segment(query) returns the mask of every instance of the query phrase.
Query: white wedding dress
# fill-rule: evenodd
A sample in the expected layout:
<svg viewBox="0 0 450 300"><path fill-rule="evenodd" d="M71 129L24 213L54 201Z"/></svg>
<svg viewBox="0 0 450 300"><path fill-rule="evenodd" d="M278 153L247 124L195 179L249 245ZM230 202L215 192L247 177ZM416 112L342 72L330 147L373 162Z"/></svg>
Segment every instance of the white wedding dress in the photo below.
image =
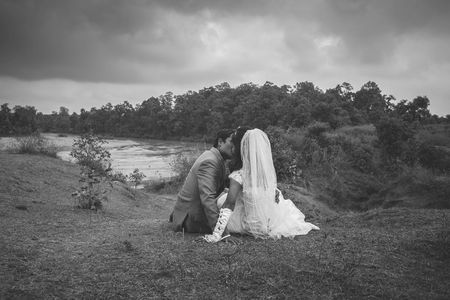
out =
<svg viewBox="0 0 450 300"><path fill-rule="evenodd" d="M319 227L311 223L305 222L305 216L295 205L291 200L285 199L280 191L274 186L274 193L270 195L268 201L267 191L261 191L259 199L251 199L252 195L258 194L258 192L248 193L243 192L236 200L234 209L227 224L228 231L232 233L250 234L256 237L265 238L272 237L270 238L293 237L299 235L305 235L312 230L319 230ZM232 172L228 177L243 186L245 186L243 180L243 169ZM228 194L224 194L218 199L217 204L220 210Z"/></svg>

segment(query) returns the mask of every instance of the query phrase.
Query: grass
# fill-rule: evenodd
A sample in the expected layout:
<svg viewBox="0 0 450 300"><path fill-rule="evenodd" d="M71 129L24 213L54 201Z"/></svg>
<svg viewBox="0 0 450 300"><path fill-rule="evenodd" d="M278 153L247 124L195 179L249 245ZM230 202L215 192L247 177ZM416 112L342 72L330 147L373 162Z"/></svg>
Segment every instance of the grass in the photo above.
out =
<svg viewBox="0 0 450 300"><path fill-rule="evenodd" d="M270 240L257 240L247 237L240 237L240 245L222 243L211 245L196 241L197 235L172 232L167 219L175 200L175 194L153 194L138 190L136 195L122 183L115 183L103 210L97 213L87 210L76 209L70 193L78 187L79 170L75 165L48 157L0 153L0 262L0 299L209 299L213 298L234 299L390 299L445 299L450 297L449 279L450 210L396 208L371 210L365 213L335 212L315 201L313 196L300 188L283 184L283 190L321 230L294 239Z"/></svg>

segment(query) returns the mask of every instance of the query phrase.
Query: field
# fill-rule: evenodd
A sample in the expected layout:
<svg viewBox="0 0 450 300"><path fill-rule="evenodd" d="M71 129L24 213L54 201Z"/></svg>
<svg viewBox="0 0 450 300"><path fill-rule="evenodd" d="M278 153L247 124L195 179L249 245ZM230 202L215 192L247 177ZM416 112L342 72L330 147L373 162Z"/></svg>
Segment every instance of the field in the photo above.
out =
<svg viewBox="0 0 450 300"><path fill-rule="evenodd" d="M322 229L294 239L267 240L239 237L239 245L223 243L211 245L198 241L198 236L172 232L167 219L175 200L175 194L154 194L132 189L122 183L114 183L104 209L98 212L78 209L71 195L78 186L79 171L77 166L54 158L35 155L19 155L0 152L0 299L217 299L395 299L450 299L450 211L446 209L417 209L393 207L388 209L375 209L364 212L335 211L316 201L313 195L298 187L282 185L282 191L300 207L310 221Z"/></svg>

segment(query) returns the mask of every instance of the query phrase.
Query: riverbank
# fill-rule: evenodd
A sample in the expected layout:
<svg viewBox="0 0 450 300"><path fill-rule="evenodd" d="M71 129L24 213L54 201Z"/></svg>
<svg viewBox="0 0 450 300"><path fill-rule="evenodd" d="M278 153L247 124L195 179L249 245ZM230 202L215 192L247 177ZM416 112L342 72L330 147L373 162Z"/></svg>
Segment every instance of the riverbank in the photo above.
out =
<svg viewBox="0 0 450 300"><path fill-rule="evenodd" d="M450 297L449 280L450 210L396 208L371 210L363 213L338 213L317 202L314 196L297 187L282 185L284 192L301 208L308 220L318 225L322 230L301 237L276 241L239 237L241 244L236 246L223 243L211 246L194 240L198 236L172 232L167 219L175 200L175 194L157 194L134 190L121 183L115 183L109 193L109 200L99 212L77 209L71 194L78 186L79 170L76 165L58 159L35 155L19 155L0 152L0 299L88 299L173 298L182 299L223 298L328 299L395 298L418 299L444 299Z"/></svg>
<svg viewBox="0 0 450 300"><path fill-rule="evenodd" d="M154 182L163 179L167 180L174 176L173 170L170 165L176 156L182 153L189 153L201 151L205 149L203 145L193 143L183 142L143 139L121 138L105 139L104 148L110 152L113 172L119 172L125 175L131 174L136 168L145 175L144 181L149 181ZM70 154L74 141L80 136L74 135L62 135L51 133L45 133L40 135L47 144L53 148L57 156L63 160L73 162L74 160ZM0 137L0 150L6 150L17 145L17 141L15 137ZM21 137L25 139L30 137Z"/></svg>

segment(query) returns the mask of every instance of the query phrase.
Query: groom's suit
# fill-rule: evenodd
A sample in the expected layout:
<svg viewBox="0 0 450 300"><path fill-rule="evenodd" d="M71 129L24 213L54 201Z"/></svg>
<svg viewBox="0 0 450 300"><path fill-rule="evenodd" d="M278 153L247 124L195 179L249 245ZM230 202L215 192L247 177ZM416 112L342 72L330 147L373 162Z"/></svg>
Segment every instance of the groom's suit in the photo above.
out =
<svg viewBox="0 0 450 300"><path fill-rule="evenodd" d="M186 178L184 184L177 197L177 201L173 210L172 219L176 231L181 231L183 227L186 232L211 233L215 226L218 216L218 210L216 202L217 198L224 189L224 185L226 177L224 160L218 149L213 148L204 152L195 162Z"/></svg>

